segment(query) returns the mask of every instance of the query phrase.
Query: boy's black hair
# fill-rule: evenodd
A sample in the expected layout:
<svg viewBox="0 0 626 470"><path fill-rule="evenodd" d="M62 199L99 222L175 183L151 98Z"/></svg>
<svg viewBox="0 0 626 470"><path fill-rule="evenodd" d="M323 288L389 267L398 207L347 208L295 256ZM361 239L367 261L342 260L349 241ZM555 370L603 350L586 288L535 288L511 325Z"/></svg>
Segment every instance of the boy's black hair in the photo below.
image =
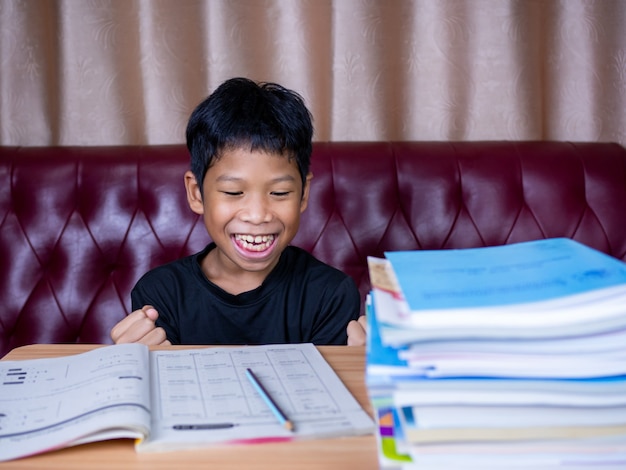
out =
<svg viewBox="0 0 626 470"><path fill-rule="evenodd" d="M191 115L186 130L187 147L191 155L191 169L201 189L206 172L222 151L250 146L250 150L281 154L296 159L304 187L309 168L312 145L313 128L311 115L300 95L275 83L258 83L245 78L234 78L226 81L217 88L211 95L198 105Z"/></svg>

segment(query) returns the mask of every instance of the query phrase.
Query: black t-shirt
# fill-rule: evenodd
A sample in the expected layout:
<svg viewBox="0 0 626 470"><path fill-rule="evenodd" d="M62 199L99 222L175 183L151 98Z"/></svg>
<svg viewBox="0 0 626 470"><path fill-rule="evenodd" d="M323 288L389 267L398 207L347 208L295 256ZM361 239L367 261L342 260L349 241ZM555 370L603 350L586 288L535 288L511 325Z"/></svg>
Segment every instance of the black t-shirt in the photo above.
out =
<svg viewBox="0 0 626 470"><path fill-rule="evenodd" d="M266 344L311 342L318 345L335 344L347 344L346 328L349 321L358 318L360 311L360 295L352 279L344 273L318 260L302 249L290 246L284 250L277 265L260 287L237 295L228 293L207 279L201 269L200 262L215 245L211 243L201 252L151 270L138 281L131 294L133 311L151 304L159 313L158 326L163 327L171 344Z"/></svg>

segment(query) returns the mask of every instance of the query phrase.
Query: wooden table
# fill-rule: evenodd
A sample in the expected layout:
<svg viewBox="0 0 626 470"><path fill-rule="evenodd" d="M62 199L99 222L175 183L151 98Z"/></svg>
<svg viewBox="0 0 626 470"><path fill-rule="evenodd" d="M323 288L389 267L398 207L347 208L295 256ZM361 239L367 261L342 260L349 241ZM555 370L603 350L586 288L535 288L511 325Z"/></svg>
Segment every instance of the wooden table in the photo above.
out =
<svg viewBox="0 0 626 470"><path fill-rule="evenodd" d="M0 468L53 470L128 469L144 469L148 470L209 468L220 470L253 468L258 469L339 469L346 470L353 469L366 470L379 468L377 457L375 435L314 440L284 443L275 443L151 454L136 454L132 440L116 440L83 445L13 461L0 463ZM365 347L331 346L321 346L319 350L361 405L371 414L371 409L364 380ZM33 345L16 348L2 359L15 360L60 356L80 353L99 346L70 344L72 345ZM169 348L184 348L178 345Z"/></svg>

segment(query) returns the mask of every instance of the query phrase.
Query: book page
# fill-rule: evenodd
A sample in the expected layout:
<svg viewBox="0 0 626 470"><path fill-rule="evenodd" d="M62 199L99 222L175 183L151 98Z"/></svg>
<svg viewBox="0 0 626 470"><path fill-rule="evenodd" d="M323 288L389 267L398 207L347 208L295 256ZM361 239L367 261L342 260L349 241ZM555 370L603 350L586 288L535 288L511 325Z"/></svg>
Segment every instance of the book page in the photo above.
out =
<svg viewBox="0 0 626 470"><path fill-rule="evenodd" d="M95 349L86 353L72 356L18 361L0 361L0 460L7 460L85 442L122 437L136 438L146 433L150 424L149 409L149 375L148 348L142 345L117 345Z"/></svg>
<svg viewBox="0 0 626 470"><path fill-rule="evenodd" d="M346 388L313 344L293 344L286 345L249 346L151 352L153 407L152 435L138 446L137 451L152 451L178 449L220 444L246 443L273 440L355 435L373 432L373 422ZM260 380L271 396L294 424L295 430L291 431L282 426L245 375L246 368L250 368Z"/></svg>

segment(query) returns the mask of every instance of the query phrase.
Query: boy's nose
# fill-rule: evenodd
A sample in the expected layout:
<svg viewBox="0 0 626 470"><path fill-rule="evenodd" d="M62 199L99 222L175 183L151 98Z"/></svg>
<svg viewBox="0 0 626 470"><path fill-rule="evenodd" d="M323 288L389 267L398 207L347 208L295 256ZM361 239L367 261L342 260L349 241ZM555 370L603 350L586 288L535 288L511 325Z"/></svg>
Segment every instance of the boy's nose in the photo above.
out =
<svg viewBox="0 0 626 470"><path fill-rule="evenodd" d="M242 219L247 222L257 224L263 223L271 220L271 212L269 209L268 201L262 197L252 197L246 202L246 206L243 212Z"/></svg>

